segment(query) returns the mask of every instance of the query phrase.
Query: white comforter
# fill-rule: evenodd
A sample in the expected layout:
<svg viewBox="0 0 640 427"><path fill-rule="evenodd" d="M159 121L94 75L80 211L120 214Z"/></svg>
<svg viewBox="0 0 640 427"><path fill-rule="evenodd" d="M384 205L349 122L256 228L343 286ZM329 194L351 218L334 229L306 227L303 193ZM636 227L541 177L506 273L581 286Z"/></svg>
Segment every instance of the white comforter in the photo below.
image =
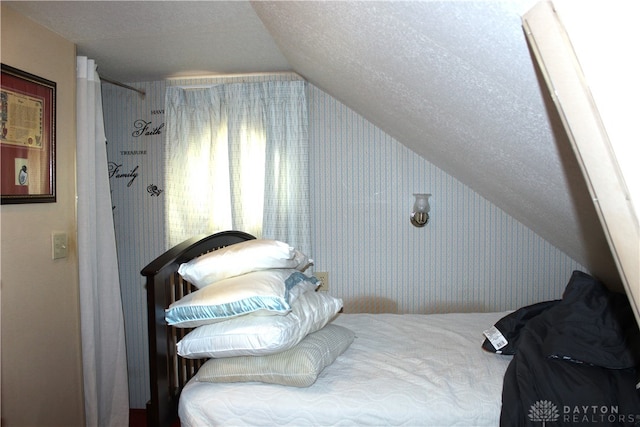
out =
<svg viewBox="0 0 640 427"><path fill-rule="evenodd" d="M223 384L191 382L184 388L180 401L179 413L183 427L254 425L263 426L279 425L300 426L370 425L379 426L397 425L416 426L498 426L499 420L503 375L511 358L482 351L481 344L484 338L482 333L506 313L493 313L414 315L370 314L342 314L333 322L355 331L354 343L333 364L324 369L315 384L307 389L257 383L239 383Z"/></svg>

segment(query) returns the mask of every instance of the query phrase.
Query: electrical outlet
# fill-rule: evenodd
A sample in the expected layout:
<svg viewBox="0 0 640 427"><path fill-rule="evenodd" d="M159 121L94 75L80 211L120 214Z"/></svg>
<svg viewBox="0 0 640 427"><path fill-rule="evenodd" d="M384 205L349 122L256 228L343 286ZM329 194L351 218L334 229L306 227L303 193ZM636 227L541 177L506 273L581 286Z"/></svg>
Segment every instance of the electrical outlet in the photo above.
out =
<svg viewBox="0 0 640 427"><path fill-rule="evenodd" d="M316 272L315 271L314 276L319 279L321 283L318 289L316 290L320 291L324 291L325 292L329 290L329 273L327 272Z"/></svg>
<svg viewBox="0 0 640 427"><path fill-rule="evenodd" d="M68 256L68 238L66 233L62 232L52 232L52 259L56 259L65 258Z"/></svg>

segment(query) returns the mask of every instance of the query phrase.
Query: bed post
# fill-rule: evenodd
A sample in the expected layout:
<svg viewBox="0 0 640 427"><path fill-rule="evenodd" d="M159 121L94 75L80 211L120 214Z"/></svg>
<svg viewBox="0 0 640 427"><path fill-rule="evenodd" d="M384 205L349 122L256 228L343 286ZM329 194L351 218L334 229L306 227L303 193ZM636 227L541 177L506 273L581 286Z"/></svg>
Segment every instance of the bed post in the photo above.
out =
<svg viewBox="0 0 640 427"><path fill-rule="evenodd" d="M170 413L177 412L177 407L174 408L175 403L171 400L168 381L168 366L163 366L163 359L168 361L168 356L162 346L157 344L166 343L167 331L165 326L157 322L158 315L155 308L163 297L162 293L156 294L155 290L156 286L156 280L162 282L162 278L155 275L147 278L147 301L149 309L148 315L149 335L149 356L150 382L153 385L150 390L150 399L147 403L147 425L152 426L158 426L165 425L166 420L170 426L172 422ZM159 422L162 418L163 422Z"/></svg>

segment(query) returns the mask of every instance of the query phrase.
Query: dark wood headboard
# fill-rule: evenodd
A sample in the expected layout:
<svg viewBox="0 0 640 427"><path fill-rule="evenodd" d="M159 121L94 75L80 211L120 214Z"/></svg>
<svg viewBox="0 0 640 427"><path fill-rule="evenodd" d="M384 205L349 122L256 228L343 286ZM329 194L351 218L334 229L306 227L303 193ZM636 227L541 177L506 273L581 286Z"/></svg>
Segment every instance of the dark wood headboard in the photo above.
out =
<svg viewBox="0 0 640 427"><path fill-rule="evenodd" d="M191 284L183 280L177 272L181 264L203 254L240 242L255 239L252 235L237 231L225 231L216 234L191 238L172 248L148 264L140 273L146 278L148 322L150 385L150 399L147 405L147 427L169 427L175 424L178 419L178 402L182 388L202 364L205 360L189 360L179 357L176 352L176 343L191 329L181 329L168 326L165 320L165 310L171 303L196 289Z"/></svg>

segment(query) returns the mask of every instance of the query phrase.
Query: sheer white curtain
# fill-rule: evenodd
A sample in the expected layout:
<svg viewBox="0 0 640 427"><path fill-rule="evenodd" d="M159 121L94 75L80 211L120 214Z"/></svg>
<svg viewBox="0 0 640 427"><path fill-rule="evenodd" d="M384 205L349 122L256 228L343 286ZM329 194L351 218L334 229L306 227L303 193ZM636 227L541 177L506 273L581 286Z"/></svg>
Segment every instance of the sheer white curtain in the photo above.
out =
<svg viewBox="0 0 640 427"><path fill-rule="evenodd" d="M166 135L165 164L166 242L169 247L196 235L231 229L242 230L258 237L282 240L307 253L310 249L308 156L308 119L305 81L282 81L278 82L236 83L203 88L168 87L166 95L165 110Z"/></svg>
<svg viewBox="0 0 640 427"><path fill-rule="evenodd" d="M102 108L100 82L94 61L83 57L77 57L77 196L78 245L84 390L86 426L109 426L120 427L128 425L129 409L124 323L115 241L115 236L107 166L106 144Z"/></svg>

